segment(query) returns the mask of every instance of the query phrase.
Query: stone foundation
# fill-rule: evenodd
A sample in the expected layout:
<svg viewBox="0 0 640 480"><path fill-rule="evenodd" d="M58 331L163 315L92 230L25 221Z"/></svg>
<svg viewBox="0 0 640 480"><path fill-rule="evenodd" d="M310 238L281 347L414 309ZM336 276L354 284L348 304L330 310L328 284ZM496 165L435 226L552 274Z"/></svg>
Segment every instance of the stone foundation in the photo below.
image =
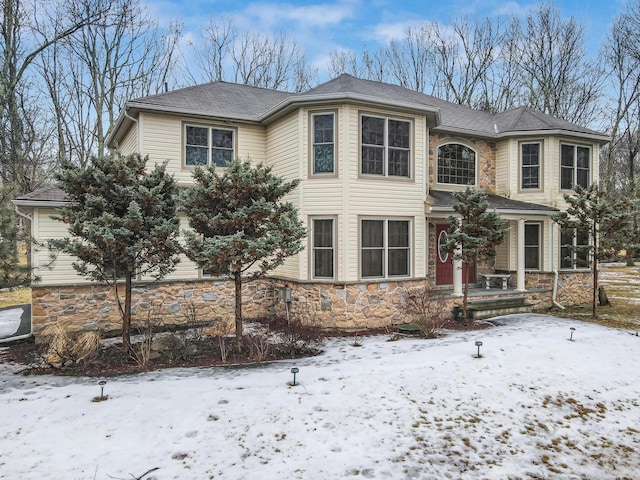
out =
<svg viewBox="0 0 640 480"><path fill-rule="evenodd" d="M410 321L402 312L402 298L407 289L422 286L425 280L394 281L336 284L290 282L277 279L262 279L243 285L243 317L248 319L274 315L287 316L330 329L377 328ZM172 326L189 324L188 310L195 308L198 322L212 322L218 320L233 321L235 306L233 281L202 279L197 281L142 283L134 284L132 307L132 326L143 326L149 318L160 319L164 325ZM35 286L32 291L32 318L33 332L36 337L46 334L47 328L57 324L69 332L101 331L108 335L118 335L121 330L121 320L113 289L105 285L85 284L72 286ZM592 279L590 272L572 272L559 274L557 301L564 305L590 303ZM524 296L538 311L552 307L553 273L548 273L527 274L526 281L527 292L520 293L510 290L508 294ZM502 297L506 292L481 289L469 298L479 295L484 299ZM450 296L450 290L442 290L450 307L461 304L462 298ZM291 302L283 302L284 287L291 287Z"/></svg>

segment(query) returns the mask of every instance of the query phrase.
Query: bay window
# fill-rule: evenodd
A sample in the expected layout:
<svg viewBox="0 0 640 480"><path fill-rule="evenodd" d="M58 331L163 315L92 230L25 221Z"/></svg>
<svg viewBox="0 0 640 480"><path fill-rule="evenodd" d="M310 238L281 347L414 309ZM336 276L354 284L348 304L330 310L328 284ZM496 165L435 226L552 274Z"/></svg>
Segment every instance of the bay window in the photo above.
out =
<svg viewBox="0 0 640 480"><path fill-rule="evenodd" d="M376 175L392 177L410 177L411 173L410 165L411 159L411 122L392 118L361 115L361 173L367 175Z"/></svg>

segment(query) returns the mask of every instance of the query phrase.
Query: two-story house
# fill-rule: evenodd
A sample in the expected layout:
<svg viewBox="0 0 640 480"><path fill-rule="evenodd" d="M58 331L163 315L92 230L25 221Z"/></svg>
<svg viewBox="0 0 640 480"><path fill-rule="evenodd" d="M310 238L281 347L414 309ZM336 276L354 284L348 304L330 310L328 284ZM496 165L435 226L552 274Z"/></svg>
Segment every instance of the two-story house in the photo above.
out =
<svg viewBox="0 0 640 480"><path fill-rule="evenodd" d="M495 115L464 107L394 85L343 75L299 95L222 82L216 82L128 101L108 139L109 146L126 154L138 151L152 163L168 161L168 169L181 185L188 186L195 166L214 164L220 169L233 157L271 165L275 174L302 182L287 200L293 202L309 231L305 250L289 259L266 279L246 285L246 317L287 310L328 327L379 326L402 322L400 307L405 289L431 281L443 289L452 304L460 299L464 271L442 247L455 200L450 193L470 186L488 192L491 207L508 221L509 232L494 262L464 272L482 295L521 295L540 309L556 303L574 304L589 301L590 276L582 263L574 261L571 246L588 240L577 232L560 231L550 218L565 207L563 196L577 184L585 186L598 181L599 148L609 140L605 135L524 107ZM60 255L49 270L50 252L45 249L33 251L33 264L42 280L33 289L33 332L57 322L72 330L117 329L118 320L111 289L84 281L71 267L72 258ZM174 273L158 284L139 278L134 299L137 319L143 319L151 305L163 304L166 315L180 317L186 302L194 302L203 316L233 316L233 287L226 279L210 278L184 256ZM41 241L66 235L65 225L50 218L65 198L54 185L21 197L15 202L21 214L30 217L34 236ZM482 274L503 273L506 289L499 283L486 290ZM283 287L291 288L291 303L283 301Z"/></svg>

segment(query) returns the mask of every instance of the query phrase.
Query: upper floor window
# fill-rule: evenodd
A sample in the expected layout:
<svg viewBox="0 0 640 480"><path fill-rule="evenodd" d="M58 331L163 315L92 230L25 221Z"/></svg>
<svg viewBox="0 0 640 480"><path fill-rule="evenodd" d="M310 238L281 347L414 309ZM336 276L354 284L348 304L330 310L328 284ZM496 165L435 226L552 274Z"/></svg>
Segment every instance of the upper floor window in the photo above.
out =
<svg viewBox="0 0 640 480"><path fill-rule="evenodd" d="M590 180L591 149L587 147L575 145L563 144L561 146L561 189L573 189L574 185L578 185L585 188L589 187Z"/></svg>
<svg viewBox="0 0 640 480"><path fill-rule="evenodd" d="M411 122L392 118L362 115L361 120L361 174L402 177L410 177L411 141Z"/></svg>
<svg viewBox="0 0 640 480"><path fill-rule="evenodd" d="M535 142L531 143L521 143L521 189L540 189L541 167L541 142Z"/></svg>
<svg viewBox="0 0 640 480"><path fill-rule="evenodd" d="M437 182L443 184L466 185L475 185L476 181L476 154L472 149L464 145L451 143L443 145L438 148L437 165Z"/></svg>
<svg viewBox="0 0 640 480"><path fill-rule="evenodd" d="M410 220L361 220L361 278L375 278L406 277L410 276L411 247L410 232Z"/></svg>
<svg viewBox="0 0 640 480"><path fill-rule="evenodd" d="M335 173L335 113L317 113L311 115L312 137L312 153L313 159L312 170L313 174L331 174Z"/></svg>
<svg viewBox="0 0 640 480"><path fill-rule="evenodd" d="M185 142L185 166L214 165L218 167L224 167L235 158L234 146L235 144L234 140L235 130L216 127L209 127L186 125L185 130L186 141Z"/></svg>

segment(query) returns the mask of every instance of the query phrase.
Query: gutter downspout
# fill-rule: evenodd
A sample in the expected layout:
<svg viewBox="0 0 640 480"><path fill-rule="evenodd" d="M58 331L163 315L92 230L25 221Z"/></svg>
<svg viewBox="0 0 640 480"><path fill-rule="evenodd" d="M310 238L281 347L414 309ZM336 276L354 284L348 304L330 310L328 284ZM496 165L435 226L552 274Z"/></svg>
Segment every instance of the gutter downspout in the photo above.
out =
<svg viewBox="0 0 640 480"><path fill-rule="evenodd" d="M127 111L127 108L125 106L124 112L124 116L132 121L136 126L136 152L140 154L140 134L139 123L137 119L129 115Z"/></svg>
<svg viewBox="0 0 640 480"><path fill-rule="evenodd" d="M558 281L559 274L555 265L554 250L555 252L555 233L556 229L555 226L555 222L552 222L551 227L551 251L552 273L554 274L554 278L552 294L552 304L562 310L565 310L565 307L560 304L556 301Z"/></svg>

